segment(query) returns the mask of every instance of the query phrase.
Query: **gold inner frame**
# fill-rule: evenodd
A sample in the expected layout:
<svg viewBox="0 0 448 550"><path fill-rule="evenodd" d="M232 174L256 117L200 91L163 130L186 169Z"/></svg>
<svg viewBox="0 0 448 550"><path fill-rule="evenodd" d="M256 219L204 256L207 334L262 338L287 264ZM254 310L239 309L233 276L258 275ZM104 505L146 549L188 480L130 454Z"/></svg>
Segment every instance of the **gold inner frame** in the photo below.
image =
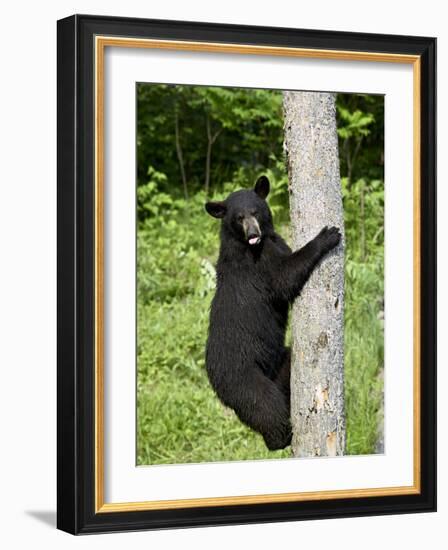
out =
<svg viewBox="0 0 448 550"><path fill-rule="evenodd" d="M421 104L420 94L421 82L421 56L395 54L262 46L246 44L233 44L96 36L95 43L95 261L95 413L95 512L100 513L250 504L308 501L383 496L420 494L421 469L420 445L421 437L420 414L421 397L420 382L420 256L421 225L420 212L420 177L421 155L420 136ZM104 61L105 47L112 47L162 49L168 50L279 56L340 60L398 63L413 64L413 297L414 301L413 344L413 485L409 486L268 494L135 502L109 503L104 502Z"/></svg>

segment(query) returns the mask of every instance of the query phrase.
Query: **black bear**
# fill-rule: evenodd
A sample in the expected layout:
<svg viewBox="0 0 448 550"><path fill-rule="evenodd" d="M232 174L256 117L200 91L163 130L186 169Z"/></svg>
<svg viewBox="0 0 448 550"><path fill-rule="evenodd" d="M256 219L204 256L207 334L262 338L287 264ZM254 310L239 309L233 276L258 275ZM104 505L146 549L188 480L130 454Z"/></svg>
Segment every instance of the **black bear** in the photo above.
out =
<svg viewBox="0 0 448 550"><path fill-rule="evenodd" d="M223 403L234 410L241 421L262 435L268 448L273 451L288 446L291 441L290 408L290 352L284 345L289 306L298 295L316 265L326 253L338 245L341 236L337 227L324 228L316 237L300 250L293 252L274 229L271 212L266 201L270 186L268 178L261 175L253 190L240 190L230 194L223 202L207 202L205 208L211 216L221 219L221 243L217 269L217 288L211 307L208 339L206 349L206 368L211 385Z"/></svg>

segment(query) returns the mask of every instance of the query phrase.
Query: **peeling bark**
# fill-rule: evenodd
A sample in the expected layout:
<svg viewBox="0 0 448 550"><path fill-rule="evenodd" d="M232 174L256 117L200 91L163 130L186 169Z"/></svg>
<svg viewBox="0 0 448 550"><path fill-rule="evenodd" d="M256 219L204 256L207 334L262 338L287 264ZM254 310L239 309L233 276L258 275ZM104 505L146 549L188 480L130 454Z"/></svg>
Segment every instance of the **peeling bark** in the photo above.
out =
<svg viewBox="0 0 448 550"><path fill-rule="evenodd" d="M344 388L344 341L343 337L344 321L344 237L341 244L325 258L314 271L293 307L292 320L291 411L293 434L292 448L294 456L300 457L344 455L345 445ZM341 191L336 120L335 95L328 93L306 92L284 92L283 103L285 122L285 146L289 179L291 219L294 250L300 248L313 238L325 226L337 226L344 236L342 198Z"/></svg>

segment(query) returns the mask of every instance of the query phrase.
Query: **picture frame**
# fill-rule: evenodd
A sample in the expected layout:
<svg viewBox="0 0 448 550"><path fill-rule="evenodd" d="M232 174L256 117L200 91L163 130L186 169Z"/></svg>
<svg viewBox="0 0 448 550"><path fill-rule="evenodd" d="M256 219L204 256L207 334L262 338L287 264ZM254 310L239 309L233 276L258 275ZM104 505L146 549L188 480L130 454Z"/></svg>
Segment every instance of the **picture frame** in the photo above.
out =
<svg viewBox="0 0 448 550"><path fill-rule="evenodd" d="M58 421L57 528L73 534L346 517L436 511L436 141L436 42L433 38L169 21L76 15L58 21L58 350L57 415ZM106 502L104 490L105 468L104 458L105 418L104 393L104 327L105 295L103 285L106 267L104 263L105 234L104 229L105 195L104 151L106 110L104 106L105 69L105 50L111 48L144 49L252 56L268 55L274 59L295 58L334 60L341 62L403 64L413 67L413 167L413 226L413 419L413 483L406 486L310 491L184 499L144 500L140 502Z"/></svg>

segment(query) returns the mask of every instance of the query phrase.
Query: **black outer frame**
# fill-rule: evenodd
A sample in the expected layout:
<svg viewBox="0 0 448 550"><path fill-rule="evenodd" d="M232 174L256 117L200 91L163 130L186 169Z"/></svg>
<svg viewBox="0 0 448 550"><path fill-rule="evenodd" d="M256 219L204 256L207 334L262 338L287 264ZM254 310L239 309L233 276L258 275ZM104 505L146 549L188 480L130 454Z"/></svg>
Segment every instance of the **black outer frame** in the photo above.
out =
<svg viewBox="0 0 448 550"><path fill-rule="evenodd" d="M57 67L58 71L57 105L58 125L57 177L58 181L58 290L57 461L57 527L72 534L298 520L436 511L436 171L436 38L261 27L78 15L58 21ZM416 495L352 498L318 501L237 505L166 510L102 513L94 513L94 442L94 187L94 35L198 41L419 55L421 59L421 425L421 493Z"/></svg>

